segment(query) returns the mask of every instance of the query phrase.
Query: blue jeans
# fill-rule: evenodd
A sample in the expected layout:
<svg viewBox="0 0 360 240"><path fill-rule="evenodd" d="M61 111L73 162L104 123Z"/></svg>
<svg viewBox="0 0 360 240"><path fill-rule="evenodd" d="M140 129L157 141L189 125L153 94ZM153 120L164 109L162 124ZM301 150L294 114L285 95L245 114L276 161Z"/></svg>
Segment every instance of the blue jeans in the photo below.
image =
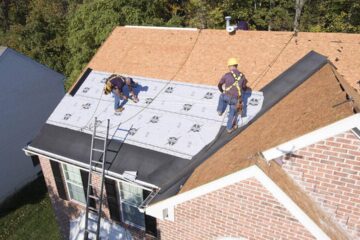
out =
<svg viewBox="0 0 360 240"><path fill-rule="evenodd" d="M112 94L114 97L114 108L115 110L119 108L120 106L120 101L121 99L113 90Z"/></svg>
<svg viewBox="0 0 360 240"><path fill-rule="evenodd" d="M237 98L231 97L225 94L221 94L219 98L217 110L219 114L220 113L223 114L229 104L230 109L228 117L227 128L229 130L231 130L234 126L236 123L238 114L237 112L236 105L238 101Z"/></svg>

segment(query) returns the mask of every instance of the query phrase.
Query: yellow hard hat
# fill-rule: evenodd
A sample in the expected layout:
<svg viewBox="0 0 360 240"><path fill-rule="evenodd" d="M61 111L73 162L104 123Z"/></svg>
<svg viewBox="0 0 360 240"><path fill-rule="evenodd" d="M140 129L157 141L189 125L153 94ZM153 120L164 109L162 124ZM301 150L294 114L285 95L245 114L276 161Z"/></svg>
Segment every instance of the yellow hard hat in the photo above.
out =
<svg viewBox="0 0 360 240"><path fill-rule="evenodd" d="M104 94L107 95L111 92L113 87L112 86L111 82L109 81L107 81L104 88Z"/></svg>
<svg viewBox="0 0 360 240"><path fill-rule="evenodd" d="M229 63L227 65L229 66L238 65L238 62L236 58L229 58L227 63Z"/></svg>

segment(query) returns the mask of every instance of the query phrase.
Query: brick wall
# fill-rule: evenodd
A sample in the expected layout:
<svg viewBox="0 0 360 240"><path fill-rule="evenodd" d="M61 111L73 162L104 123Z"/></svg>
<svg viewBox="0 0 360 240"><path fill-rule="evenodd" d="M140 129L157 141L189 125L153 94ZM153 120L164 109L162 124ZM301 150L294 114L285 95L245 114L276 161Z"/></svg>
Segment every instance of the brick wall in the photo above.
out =
<svg viewBox="0 0 360 240"><path fill-rule="evenodd" d="M39 156L40 162L47 187L56 218L57 222L58 222L63 239L69 239L69 226L70 220L78 217L81 211L85 211L85 207L80 204L76 203L72 201L67 201L60 198L58 193L53 174L50 164L50 161L46 158ZM153 237L147 235L142 231L138 230L138 229L122 223L119 224L130 232L134 239L153 239ZM110 216L107 199L106 198L106 192L104 188L104 198L102 210L103 217L110 221ZM100 191L100 176L94 174L92 177L92 182L95 187L94 191ZM66 186L65 188L66 192L67 190ZM67 191L67 196L69 196L68 193Z"/></svg>
<svg viewBox="0 0 360 240"><path fill-rule="evenodd" d="M50 161L46 158L39 156L41 166L45 180L47 185L48 191L57 221L58 222L63 239L69 239L69 220L78 217L83 208L81 205L75 203L70 201L66 201L60 198L58 193L53 174L50 164Z"/></svg>
<svg viewBox="0 0 360 240"><path fill-rule="evenodd" d="M283 163L283 168L311 197L323 210L349 234L351 239L360 239L360 140L350 131L344 133L296 151L290 158L281 158Z"/></svg>
<svg viewBox="0 0 360 240"><path fill-rule="evenodd" d="M310 239L314 239L312 235L270 194L256 179L252 178L226 187L197 198L178 205L175 210L175 221L158 221L160 231L161 239L215 239L218 237L243 237L247 239L300 239L305 240Z"/></svg>

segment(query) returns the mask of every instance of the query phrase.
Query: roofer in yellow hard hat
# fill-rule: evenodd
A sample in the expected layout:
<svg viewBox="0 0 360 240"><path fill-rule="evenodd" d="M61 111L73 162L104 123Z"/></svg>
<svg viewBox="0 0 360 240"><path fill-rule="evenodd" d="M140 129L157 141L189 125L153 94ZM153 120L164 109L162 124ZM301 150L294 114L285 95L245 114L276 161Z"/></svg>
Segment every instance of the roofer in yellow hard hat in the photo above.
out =
<svg viewBox="0 0 360 240"><path fill-rule="evenodd" d="M126 86L128 87L130 99L136 103L139 101L134 91L134 87L135 89L137 85L138 84L134 82L132 78L114 74L111 75L111 76L107 78L104 89L104 94L107 95L112 92L112 93L114 97L114 108L115 112L122 112L124 109L121 105L127 101L129 97L125 95L124 88ZM123 102L120 106L120 100L123 100Z"/></svg>
<svg viewBox="0 0 360 240"><path fill-rule="evenodd" d="M237 128L237 118L240 112L241 115L243 104L243 94L247 87L247 81L243 73L242 73L237 69L238 65L238 62L236 58L228 58L228 64L229 72L224 75L220 80L218 84L218 87L221 93L218 104L217 110L220 117L224 113L228 105L230 107L227 125L227 132L230 133Z"/></svg>

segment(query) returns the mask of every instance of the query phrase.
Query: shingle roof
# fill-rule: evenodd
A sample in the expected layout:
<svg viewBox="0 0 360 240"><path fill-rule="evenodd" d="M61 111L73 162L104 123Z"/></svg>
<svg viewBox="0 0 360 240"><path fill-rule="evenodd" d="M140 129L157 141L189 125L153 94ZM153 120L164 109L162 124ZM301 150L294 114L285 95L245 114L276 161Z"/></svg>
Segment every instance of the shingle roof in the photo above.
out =
<svg viewBox="0 0 360 240"><path fill-rule="evenodd" d="M248 128L241 128L233 135L220 134L216 140L197 154L189 165L185 163L184 167L172 169L171 178L163 179L159 184L161 190L156 200L164 199L178 192L180 186L191 174L182 191L188 190L237 170L242 159L251 157L258 152L352 114L350 103L346 103L336 108L331 106L347 99L328 64L317 73L327 62L326 58L314 52L302 57L313 48L329 56L331 60L341 56L341 61L334 62L350 84L355 78L360 77L360 73L347 67L347 63L351 62L360 67L360 62L349 57L349 51L355 56L360 56L360 51L357 47L356 42L360 35L340 34L320 34L300 33L299 37L293 38L290 32L239 32L234 36L229 36L225 31L219 30L185 31L118 27L112 33L87 66L98 71L114 72L151 78L175 80L185 82L208 84L216 85L220 77L226 70L226 61L228 57L235 56L239 58L241 70L245 73L251 85L264 91L264 104L257 120ZM144 161L138 156L136 161ZM242 133L233 139L236 134Z"/></svg>
<svg viewBox="0 0 360 240"><path fill-rule="evenodd" d="M239 170L241 166L241 162L249 158L253 158L256 154L267 149L324 126L346 117L352 114L352 109L350 103L346 102L334 108L334 105L344 102L346 95L342 90L329 64L327 64L321 69L277 104L230 142L212 156L195 170L184 186L181 191L183 192Z"/></svg>
<svg viewBox="0 0 360 240"><path fill-rule="evenodd" d="M111 34L90 62L89 67L100 71L117 72L163 79L174 79L179 81L196 83L211 84L215 85L226 70L226 60L233 56L239 58L240 68L246 75L250 83L261 80L255 89L260 89L310 51L313 50L328 57L336 66L340 74L354 87L358 87L356 81L360 81L360 72L356 70L360 68L360 34L326 33L299 33L297 37L293 37L291 32L240 31L233 35L228 35L225 30L206 30L188 31L117 27Z"/></svg>

